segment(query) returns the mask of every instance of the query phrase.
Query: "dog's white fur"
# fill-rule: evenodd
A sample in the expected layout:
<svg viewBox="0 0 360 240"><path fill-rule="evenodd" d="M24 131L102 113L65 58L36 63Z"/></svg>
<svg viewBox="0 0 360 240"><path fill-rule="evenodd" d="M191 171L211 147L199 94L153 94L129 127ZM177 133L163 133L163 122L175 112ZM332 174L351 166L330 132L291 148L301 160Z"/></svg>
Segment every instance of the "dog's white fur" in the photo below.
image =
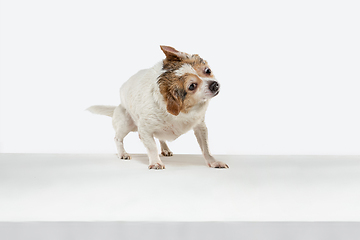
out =
<svg viewBox="0 0 360 240"><path fill-rule="evenodd" d="M208 92L208 83L211 79L201 78L205 83L200 90L196 92L198 103L185 113L181 112L176 116L168 112L164 98L159 89L158 78L164 72L163 67L163 62L159 62L154 67L140 71L131 77L128 81L124 83L120 90L121 103L118 107L104 106L93 106L87 109L93 113L111 116L114 129L115 129L115 141L117 148L119 158L124 159L130 159L130 155L125 150L123 144L124 137L131 131L137 131L141 140L147 149L149 158L149 168L154 169L163 169L165 167L159 156L154 137L158 138L160 141L162 155L167 156L173 156L165 141L173 141L181 135L193 129L207 164L209 167L224 168L229 168L226 164L215 160L209 152L208 143L208 135L207 128L204 121L205 113L212 95ZM190 65L185 65L175 73L183 75L185 72L197 73Z"/></svg>

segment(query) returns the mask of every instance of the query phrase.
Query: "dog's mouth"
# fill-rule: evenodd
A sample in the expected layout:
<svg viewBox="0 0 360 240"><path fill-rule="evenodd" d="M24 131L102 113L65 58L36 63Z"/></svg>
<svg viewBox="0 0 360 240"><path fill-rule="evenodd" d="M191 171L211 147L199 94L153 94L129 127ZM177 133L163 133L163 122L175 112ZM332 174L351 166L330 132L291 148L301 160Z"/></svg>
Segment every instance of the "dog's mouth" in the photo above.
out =
<svg viewBox="0 0 360 240"><path fill-rule="evenodd" d="M205 101L209 100L218 95L220 91L219 90L215 92L210 92L208 91L205 95L203 99Z"/></svg>
<svg viewBox="0 0 360 240"><path fill-rule="evenodd" d="M218 95L220 91L219 90L215 92L212 97L214 97Z"/></svg>

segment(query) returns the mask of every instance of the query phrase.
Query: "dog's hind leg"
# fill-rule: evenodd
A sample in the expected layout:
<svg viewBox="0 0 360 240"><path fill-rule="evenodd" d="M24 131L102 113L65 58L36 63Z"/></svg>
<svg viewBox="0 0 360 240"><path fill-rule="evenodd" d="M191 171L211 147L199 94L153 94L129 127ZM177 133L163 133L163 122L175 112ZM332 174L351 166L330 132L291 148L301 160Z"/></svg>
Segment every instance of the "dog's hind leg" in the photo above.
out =
<svg viewBox="0 0 360 240"><path fill-rule="evenodd" d="M127 112L125 108L120 105L115 109L113 117L113 125L115 132L115 136L114 140L117 148L118 156L121 159L129 160L132 157L124 150L123 140L127 134L131 131L136 131L137 128L133 121L131 117Z"/></svg>
<svg viewBox="0 0 360 240"><path fill-rule="evenodd" d="M171 151L167 145L165 141L161 140L159 140L161 147L161 154L164 156L173 156L173 152L171 152Z"/></svg>

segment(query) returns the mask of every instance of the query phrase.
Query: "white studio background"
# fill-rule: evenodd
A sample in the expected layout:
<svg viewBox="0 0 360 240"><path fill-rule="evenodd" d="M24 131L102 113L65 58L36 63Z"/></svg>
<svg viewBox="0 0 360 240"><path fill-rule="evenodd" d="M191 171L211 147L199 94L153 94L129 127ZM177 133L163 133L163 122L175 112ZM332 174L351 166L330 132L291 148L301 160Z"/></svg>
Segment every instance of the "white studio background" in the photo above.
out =
<svg viewBox="0 0 360 240"><path fill-rule="evenodd" d="M64 0L58 1L33 0L3 0L0 7L1 11L0 53L1 63L0 96L0 152L79 153L115 153L111 118L91 114L83 110L92 104L118 105L119 101L118 89L131 75L143 68L151 67L164 57L158 45L170 45L182 51L199 54L208 61L221 85L221 92L210 104L206 119L212 154L360 154L360 3L355 0L322 1L318 0L300 1L184 1L171 2L167 1ZM195 138L190 132L169 144L174 153L201 153ZM125 146L130 153L144 153L145 149L135 133L131 133L125 140Z"/></svg>

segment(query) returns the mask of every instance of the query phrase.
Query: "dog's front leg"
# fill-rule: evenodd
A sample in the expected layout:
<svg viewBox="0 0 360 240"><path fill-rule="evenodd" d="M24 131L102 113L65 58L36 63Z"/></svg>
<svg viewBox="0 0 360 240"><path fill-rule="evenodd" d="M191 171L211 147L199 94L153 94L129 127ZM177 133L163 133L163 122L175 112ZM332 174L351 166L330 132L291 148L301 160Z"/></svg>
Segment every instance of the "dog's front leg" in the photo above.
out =
<svg viewBox="0 0 360 240"><path fill-rule="evenodd" d="M139 127L139 136L141 140L145 146L147 150L149 159L149 169L165 169L165 166L162 162L159 156L158 151L155 140L154 139L153 134L143 130L142 131Z"/></svg>
<svg viewBox="0 0 360 240"><path fill-rule="evenodd" d="M206 162L209 167L216 168L229 168L228 165L222 162L218 161L216 161L212 155L210 153L208 145L208 131L204 121L201 122L201 123L194 128L194 132L201 149Z"/></svg>

